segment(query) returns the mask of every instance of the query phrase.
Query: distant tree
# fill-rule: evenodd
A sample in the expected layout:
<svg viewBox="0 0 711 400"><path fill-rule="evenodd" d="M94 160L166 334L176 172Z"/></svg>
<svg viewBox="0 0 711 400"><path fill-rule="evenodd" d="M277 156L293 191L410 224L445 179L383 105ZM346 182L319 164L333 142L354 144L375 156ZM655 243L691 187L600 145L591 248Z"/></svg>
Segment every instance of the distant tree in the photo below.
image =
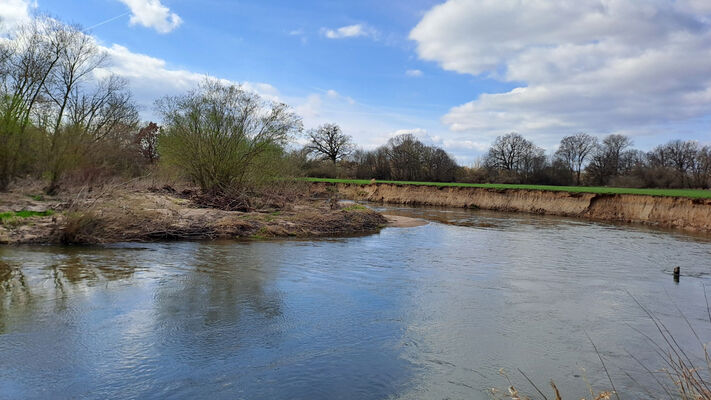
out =
<svg viewBox="0 0 711 400"><path fill-rule="evenodd" d="M705 189L711 187L711 146L705 146L699 149L698 149L692 170L693 184L696 187Z"/></svg>
<svg viewBox="0 0 711 400"><path fill-rule="evenodd" d="M584 164L597 146L598 142L596 138L585 133L579 133L575 135L564 137L561 142L559 147L555 154L555 158L563 162L576 177L576 185L580 185L581 181L581 173Z"/></svg>
<svg viewBox="0 0 711 400"><path fill-rule="evenodd" d="M510 173L516 174L525 179L531 176L535 170L545 164L544 150L536 146L530 141L526 139L518 133L510 133L506 135L497 137L494 143L488 151L485 161L486 167L490 169L501 170Z"/></svg>
<svg viewBox="0 0 711 400"><path fill-rule="evenodd" d="M324 124L319 127L308 132L310 143L306 146L310 151L319 154L325 159L331 160L333 164L349 155L353 152L354 148L351 137L343 133L340 127L336 124Z"/></svg>
<svg viewBox="0 0 711 400"><path fill-rule="evenodd" d="M135 138L135 142L141 155L152 164L156 162L159 156L158 151L158 136L160 128L156 123L150 122L149 124L139 130L139 131Z"/></svg>
<svg viewBox="0 0 711 400"><path fill-rule="evenodd" d="M603 138L603 151L608 165L609 173L613 176L620 175L622 165L621 163L622 155L625 150L632 146L632 140L625 136L617 134L613 134Z"/></svg>
<svg viewBox="0 0 711 400"><path fill-rule="evenodd" d="M386 150L383 146L372 151L368 151L358 150L353 153L352 157L356 165L356 177L362 179L369 179L373 178L378 179L392 179L390 165L388 155Z"/></svg>
<svg viewBox="0 0 711 400"><path fill-rule="evenodd" d="M676 171L680 180L682 188L686 186L688 172L693 168L699 148L697 142L693 141L687 141L675 140L670 142L666 145L667 151L671 165Z"/></svg>
<svg viewBox="0 0 711 400"><path fill-rule="evenodd" d="M388 142L386 146L386 150L390 163L391 174L393 179L402 180L418 180L422 177L424 153L426 146L412 134L403 134L392 138Z"/></svg>
<svg viewBox="0 0 711 400"><path fill-rule="evenodd" d="M426 146L423 152L422 165L424 169L424 179L428 181L443 182L450 182L455 180L458 166L455 160L444 150L440 148L432 146Z"/></svg>
<svg viewBox="0 0 711 400"><path fill-rule="evenodd" d="M624 135L613 134L605 137L601 145L598 145L595 149L586 170L593 183L599 185L606 185L610 182L611 178L618 176L623 171L624 163L622 164L624 152L632 145L632 141Z"/></svg>
<svg viewBox="0 0 711 400"><path fill-rule="evenodd" d="M647 157L648 167L658 170L666 170L675 175L677 183L675 186L685 187L689 185L689 175L697 167L698 159L697 155L701 150L696 141L688 141L674 140L662 145L656 146L653 150L647 153Z"/></svg>

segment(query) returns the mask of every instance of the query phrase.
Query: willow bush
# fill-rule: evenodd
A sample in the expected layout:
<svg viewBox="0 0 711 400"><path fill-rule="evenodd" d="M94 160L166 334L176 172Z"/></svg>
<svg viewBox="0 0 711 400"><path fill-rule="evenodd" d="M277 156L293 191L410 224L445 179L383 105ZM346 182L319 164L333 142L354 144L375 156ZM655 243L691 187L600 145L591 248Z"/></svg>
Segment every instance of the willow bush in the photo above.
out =
<svg viewBox="0 0 711 400"><path fill-rule="evenodd" d="M289 138L302 130L301 119L284 104L265 100L257 94L246 90L238 85L229 84L216 80L206 80L196 89L184 95L165 97L156 102L158 112L162 116L163 129L159 139L159 149L161 161L180 170L205 192L216 194L230 194L260 182L274 178L278 173L283 150Z"/></svg>

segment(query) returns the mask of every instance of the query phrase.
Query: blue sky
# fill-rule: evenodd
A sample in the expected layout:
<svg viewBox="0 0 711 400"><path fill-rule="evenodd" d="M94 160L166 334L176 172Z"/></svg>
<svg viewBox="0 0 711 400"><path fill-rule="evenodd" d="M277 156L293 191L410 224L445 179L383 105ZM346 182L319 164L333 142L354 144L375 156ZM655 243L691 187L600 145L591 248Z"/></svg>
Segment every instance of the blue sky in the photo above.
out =
<svg viewBox="0 0 711 400"><path fill-rule="evenodd" d="M457 0L365 1L87 0L0 0L0 16L12 23L39 11L87 28L114 59L108 71L128 78L145 117L152 119L151 102L162 95L179 93L206 75L243 83L263 94L288 103L303 115L307 129L324 122L338 122L361 146L372 149L397 133L412 132L426 141L444 147L464 163L473 162L497 135L516 130L551 151L563 135L584 131L594 134L622 133L631 135L638 148L647 149L672 138L694 139L707 144L711 139L711 7L703 0L597 0L533 2L522 0Z"/></svg>

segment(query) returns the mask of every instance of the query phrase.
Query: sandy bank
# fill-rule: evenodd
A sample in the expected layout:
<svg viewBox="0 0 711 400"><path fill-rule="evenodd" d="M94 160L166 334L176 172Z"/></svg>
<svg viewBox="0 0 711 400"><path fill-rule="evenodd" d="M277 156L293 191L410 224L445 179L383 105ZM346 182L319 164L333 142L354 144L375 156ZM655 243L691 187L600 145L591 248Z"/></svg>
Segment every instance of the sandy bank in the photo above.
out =
<svg viewBox="0 0 711 400"><path fill-rule="evenodd" d="M325 193L328 186L336 186L341 196L349 199L398 204L444 206L492 210L578 217L596 220L647 224L655 226L680 229L690 231L711 233L711 199L694 199L674 197L662 197L638 195L617 195L507 189L503 190L480 188L456 187L439 187L419 185L402 185L379 183L367 185L346 184L342 183L336 184L318 182L311 185L312 193Z"/></svg>
<svg viewBox="0 0 711 400"><path fill-rule="evenodd" d="M429 222L421 219L402 216L384 214L384 217L387 219L389 227L400 228L407 228L421 226L425 225Z"/></svg>
<svg viewBox="0 0 711 400"><path fill-rule="evenodd" d="M192 240L245 238L260 239L287 237L301 238L350 235L375 232L388 224L388 220L377 212L363 208L332 208L328 201L305 197L282 209L265 211L243 212L198 207L188 199L170 193L135 190L119 190L107 196L96 197L88 196L77 203L72 195L35 199L26 193L16 192L0 194L0 212L27 210L39 211L54 210L51 216L25 218L11 218L0 221L0 244L99 243L174 240Z"/></svg>

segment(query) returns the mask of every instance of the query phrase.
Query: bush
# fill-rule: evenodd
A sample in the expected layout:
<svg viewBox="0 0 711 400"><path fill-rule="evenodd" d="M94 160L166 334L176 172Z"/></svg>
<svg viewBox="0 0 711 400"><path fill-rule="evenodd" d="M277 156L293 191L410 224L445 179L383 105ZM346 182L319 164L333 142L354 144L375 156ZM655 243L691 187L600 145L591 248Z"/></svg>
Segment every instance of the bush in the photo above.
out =
<svg viewBox="0 0 711 400"><path fill-rule="evenodd" d="M284 155L283 147L290 136L301 131L301 120L284 104L265 101L261 97L238 86L225 84L215 80L206 80L199 88L183 96L165 97L157 102L157 108L163 119L163 132L159 138L159 151L162 162L180 168L188 178L205 192L222 195L239 192L249 186L254 186L274 178L278 175L280 162Z"/></svg>

